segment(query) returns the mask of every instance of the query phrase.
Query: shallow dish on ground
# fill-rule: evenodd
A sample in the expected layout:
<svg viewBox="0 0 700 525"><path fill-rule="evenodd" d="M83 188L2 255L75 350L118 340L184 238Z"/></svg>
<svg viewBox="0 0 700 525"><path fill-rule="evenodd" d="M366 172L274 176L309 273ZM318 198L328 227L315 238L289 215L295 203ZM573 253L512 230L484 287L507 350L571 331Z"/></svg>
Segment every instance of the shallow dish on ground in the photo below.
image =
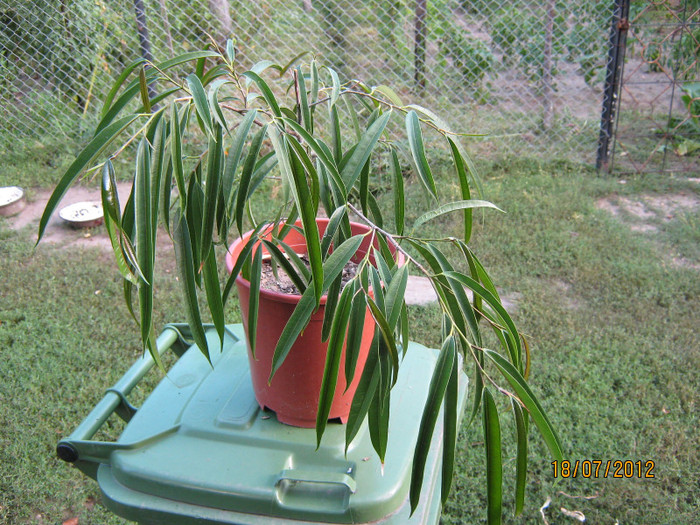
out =
<svg viewBox="0 0 700 525"><path fill-rule="evenodd" d="M86 228L100 225L103 221L103 209L101 203L97 202L78 202L62 208L59 212L60 218L65 221L71 226L75 228Z"/></svg>
<svg viewBox="0 0 700 525"><path fill-rule="evenodd" d="M24 190L21 188L16 186L0 187L0 216L10 216L15 215L25 208L26 204Z"/></svg>

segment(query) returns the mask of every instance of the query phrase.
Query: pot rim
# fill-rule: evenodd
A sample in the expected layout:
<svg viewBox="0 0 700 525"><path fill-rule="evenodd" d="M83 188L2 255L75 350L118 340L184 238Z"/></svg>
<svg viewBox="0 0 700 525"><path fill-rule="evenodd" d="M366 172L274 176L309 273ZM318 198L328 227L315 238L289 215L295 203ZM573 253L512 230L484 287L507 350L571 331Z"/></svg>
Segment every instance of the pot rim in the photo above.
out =
<svg viewBox="0 0 700 525"><path fill-rule="evenodd" d="M302 296L299 294L285 294L260 287L260 294L273 301L291 304L297 304L300 300ZM225 259L227 272L230 274L234 264L232 257L233 248L242 242L245 237L254 231L249 230L230 244L226 252ZM234 282L239 286L250 287L250 281L246 279L239 273ZM401 253L397 251L397 264L401 265L405 264L405 256ZM365 228L370 232L371 227L363 223L351 221L349 224ZM316 218L316 224L328 224L329 218ZM325 293L320 300L320 305L325 306L328 297ZM301 220L296 220L294 226L302 226Z"/></svg>

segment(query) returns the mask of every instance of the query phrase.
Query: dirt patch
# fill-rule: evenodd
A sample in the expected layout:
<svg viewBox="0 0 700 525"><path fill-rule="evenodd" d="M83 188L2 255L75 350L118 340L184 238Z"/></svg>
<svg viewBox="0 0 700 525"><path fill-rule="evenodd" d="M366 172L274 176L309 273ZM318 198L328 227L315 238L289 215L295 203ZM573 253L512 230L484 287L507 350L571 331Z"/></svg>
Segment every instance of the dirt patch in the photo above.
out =
<svg viewBox="0 0 700 525"><path fill-rule="evenodd" d="M697 195L689 193L679 193L668 195L643 195L635 199L624 197L618 197L614 196L601 199L596 202L596 207L606 211L616 217L633 220L630 229L646 233L656 232L658 228L647 221L661 220L667 222L673 220L678 214L700 208L700 199Z"/></svg>
<svg viewBox="0 0 700 525"><path fill-rule="evenodd" d="M111 250L111 244L103 228L74 229L57 216L56 212L50 219L42 239L42 243L50 243L65 248L80 246L93 246L106 251ZM19 214L8 219L8 223L11 228L18 231L31 226L36 234L41 216L51 194L49 190L29 190L26 207ZM99 188L89 188L82 186L75 186L70 188L59 205L59 209L78 202L99 202L101 198ZM130 189L130 183L118 183L119 202L124 206L128 197Z"/></svg>
<svg viewBox="0 0 700 525"><path fill-rule="evenodd" d="M631 231L647 234L656 234L660 232L664 224L678 219L679 215L696 210L700 208L700 197L693 193L682 192L668 195L642 195L634 199L626 197L611 196L597 201L596 207L606 211L629 227ZM663 237L655 236L653 241L659 251L668 265L675 268L688 268L700 271L700 263L674 253L673 248L663 245Z"/></svg>

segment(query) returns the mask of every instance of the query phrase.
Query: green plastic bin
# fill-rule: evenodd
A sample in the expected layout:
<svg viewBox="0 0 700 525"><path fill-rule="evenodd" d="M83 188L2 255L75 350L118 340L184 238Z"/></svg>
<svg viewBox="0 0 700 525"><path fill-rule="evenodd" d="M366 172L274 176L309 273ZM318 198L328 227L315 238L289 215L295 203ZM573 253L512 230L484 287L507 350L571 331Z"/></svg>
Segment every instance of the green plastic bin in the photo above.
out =
<svg viewBox="0 0 700 525"><path fill-rule="evenodd" d="M179 335L187 329L181 325L168 325L157 341L160 353L173 346L180 358L137 411L125 398L153 364L149 355L138 361L106 395L72 435L58 444L58 455L98 481L105 505L115 514L143 524L376 523L438 523L439 515L441 426L436 429L426 471L424 489L418 510L409 518L408 490L414 443L437 352L411 342L391 397L389 440L384 468L373 451L366 422L345 454L344 425L330 422L318 451L314 429L295 428L279 423L272 412L262 411L254 398L242 325L228 325L223 350L212 354L212 368L195 345L188 349ZM114 410L129 422L116 443L94 441L90 439ZM467 377L460 374L460 415L466 398ZM219 349L218 338L213 330L208 332L210 349Z"/></svg>

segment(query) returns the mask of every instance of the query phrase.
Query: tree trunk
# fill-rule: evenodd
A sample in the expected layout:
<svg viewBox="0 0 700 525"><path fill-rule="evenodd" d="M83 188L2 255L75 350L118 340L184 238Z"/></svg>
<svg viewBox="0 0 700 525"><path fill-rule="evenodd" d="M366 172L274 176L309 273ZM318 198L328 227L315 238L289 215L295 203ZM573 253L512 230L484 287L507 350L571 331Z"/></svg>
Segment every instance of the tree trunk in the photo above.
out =
<svg viewBox="0 0 700 525"><path fill-rule="evenodd" d="M417 92L422 93L425 89L425 73L426 51L426 29L427 7L427 0L416 0L414 27L414 79Z"/></svg>
<svg viewBox="0 0 700 525"><path fill-rule="evenodd" d="M219 21L219 25L216 34L212 35L219 44L223 46L228 38L232 37L233 27L228 0L209 0L209 9L215 19Z"/></svg>

